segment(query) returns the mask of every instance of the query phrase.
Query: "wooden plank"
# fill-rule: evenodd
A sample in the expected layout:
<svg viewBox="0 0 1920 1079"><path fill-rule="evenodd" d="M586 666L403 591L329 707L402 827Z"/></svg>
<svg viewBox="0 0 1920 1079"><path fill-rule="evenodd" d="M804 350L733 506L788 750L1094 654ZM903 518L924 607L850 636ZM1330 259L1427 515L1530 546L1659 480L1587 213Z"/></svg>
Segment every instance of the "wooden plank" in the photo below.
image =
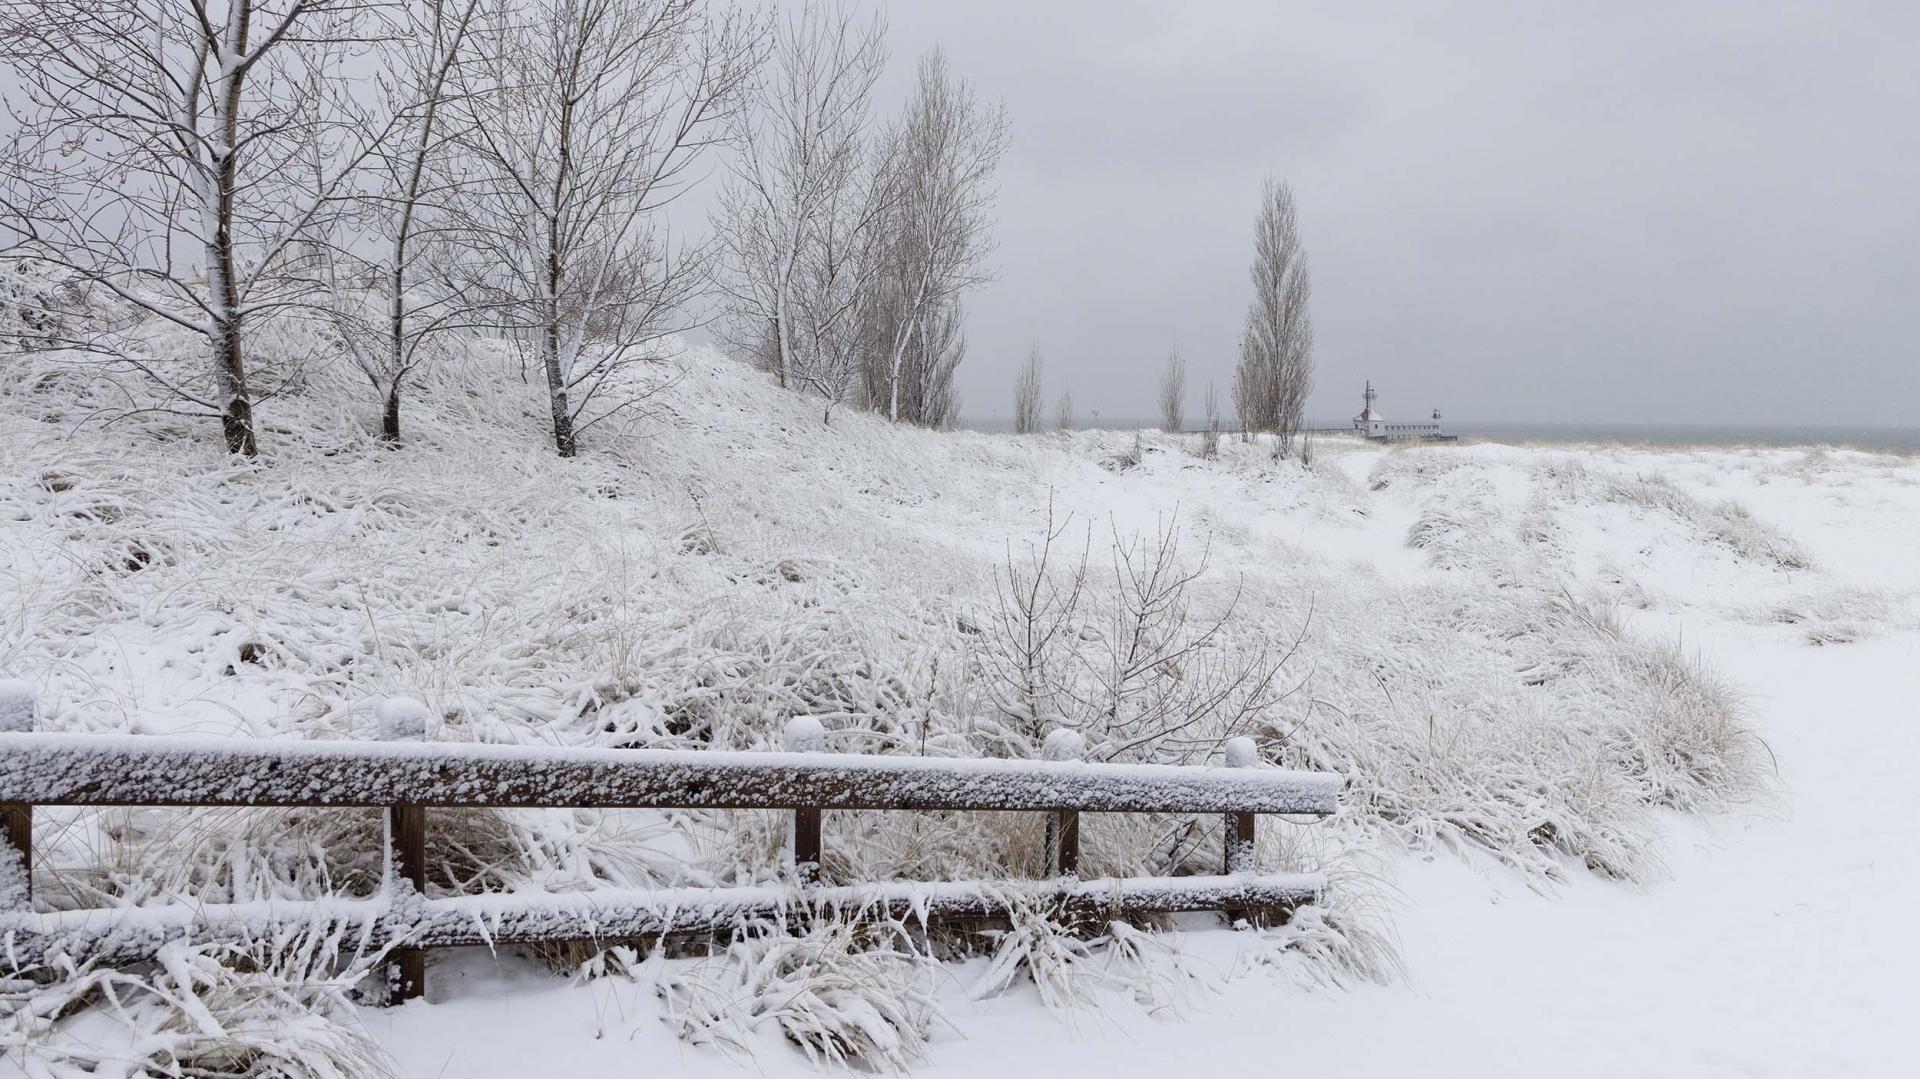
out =
<svg viewBox="0 0 1920 1079"><path fill-rule="evenodd" d="M1230 813L1225 816L1225 832L1223 872L1227 874L1250 873L1255 872L1256 828L1257 815L1250 813Z"/></svg>
<svg viewBox="0 0 1920 1079"><path fill-rule="evenodd" d="M12 867L0 867L0 905L16 905L31 910L33 861L32 856L33 807L31 799L20 797L10 800L0 795L0 841L4 842L5 850L0 850L0 858L8 858L14 863ZM25 734L34 731L36 718L36 699L31 687L24 681L16 679L0 679L0 733ZM11 885L7 880L9 868L18 870L19 877ZM0 758L8 752L0 747Z"/></svg>
<svg viewBox="0 0 1920 1079"><path fill-rule="evenodd" d="M817 879L821 857L822 832L821 810L804 808L793 810L793 856L795 872L798 879L809 882Z"/></svg>
<svg viewBox="0 0 1920 1079"><path fill-rule="evenodd" d="M33 808L31 804L8 803L0 805L0 833L8 850L0 853L0 857L11 857L20 874L21 893L16 899L31 907L33 861L32 856Z"/></svg>
<svg viewBox="0 0 1920 1079"><path fill-rule="evenodd" d="M1238 806L1224 817L1223 874L1252 874L1256 867L1256 818L1249 806ZM1263 765L1257 745L1252 738L1241 736L1226 740L1224 752L1227 767L1236 771L1257 774Z"/></svg>
<svg viewBox="0 0 1920 1079"><path fill-rule="evenodd" d="M620 941L680 932L725 931L758 922L803 921L820 916L973 919L1004 916L1008 897L1050 900L1061 917L1100 919L1151 913L1227 909L1263 912L1269 920L1281 920L1295 907L1320 900L1326 882L1317 874L970 883L905 882L826 888L676 888L651 891L607 890L550 895L485 895L437 899L399 906L375 900L180 905L155 909L73 911L17 916L0 923L0 969L36 964L53 942L76 961L122 964L147 960L169 939L256 941L273 926L327 925L342 930L342 940L364 939L374 948L399 938L418 948L552 941Z"/></svg>
<svg viewBox="0 0 1920 1079"><path fill-rule="evenodd" d="M269 742L256 740L0 733L0 800L60 805L213 806L344 806L698 808L972 810L1055 810L1066 807L1095 812L1233 812L1321 814L1336 810L1341 776L1262 768L1212 768L1022 760L889 757L813 753L563 749L439 743Z"/></svg>
<svg viewBox="0 0 1920 1079"><path fill-rule="evenodd" d="M394 882L419 895L425 895L425 808L417 805L399 805L389 809L389 831ZM425 950L419 948L401 948L392 954L392 970L389 975L389 1005L423 997L426 983Z"/></svg>
<svg viewBox="0 0 1920 1079"><path fill-rule="evenodd" d="M813 806L793 809L792 824L792 849L793 867L796 880L804 884L812 883L818 880L822 850L822 812ZM785 747L789 752L816 754L826 752L825 726L815 717L795 717L788 721L785 731Z"/></svg>
<svg viewBox="0 0 1920 1079"><path fill-rule="evenodd" d="M1081 850L1079 810L1061 810L1050 814L1046 834L1049 870L1053 876L1070 876L1078 874Z"/></svg>
<svg viewBox="0 0 1920 1079"><path fill-rule="evenodd" d="M403 910L424 897L426 878L425 841L425 807L417 804L398 804L388 807L386 893L390 902L399 901ZM425 740L432 717L425 705L412 697L390 696L376 708L377 726L381 739L391 742L419 742ZM426 985L426 951L418 947L398 948L391 954L386 977L388 1006L423 997Z"/></svg>

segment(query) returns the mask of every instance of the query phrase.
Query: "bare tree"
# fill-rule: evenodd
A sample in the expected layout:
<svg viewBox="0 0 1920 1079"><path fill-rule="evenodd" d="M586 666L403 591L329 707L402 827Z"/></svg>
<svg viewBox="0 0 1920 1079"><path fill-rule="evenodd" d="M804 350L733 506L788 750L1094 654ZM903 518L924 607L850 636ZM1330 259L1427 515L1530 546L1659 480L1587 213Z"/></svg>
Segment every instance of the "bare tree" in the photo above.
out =
<svg viewBox="0 0 1920 1079"><path fill-rule="evenodd" d="M888 354L899 313L897 294L888 288L885 275L872 305L861 345L863 388L868 407L885 412L893 403L897 420L938 429L950 426L958 417L958 395L952 376L965 355L963 308L957 298L936 308L928 317L924 329L908 340L896 372L882 361Z"/></svg>
<svg viewBox="0 0 1920 1079"><path fill-rule="evenodd" d="M1233 393L1244 431L1270 432L1276 436L1275 452L1284 455L1302 424L1304 406L1313 378L1310 282L1305 251L1298 232L1295 203L1289 186L1270 178L1266 181L1256 227L1256 255L1251 270L1254 293L1243 330Z"/></svg>
<svg viewBox="0 0 1920 1079"><path fill-rule="evenodd" d="M884 159L867 138L872 91L886 61L884 19L877 15L863 20L838 5L807 4L774 25L768 74L753 87L753 107L740 112L736 135L740 148L721 196L716 222L724 254L722 280L735 342L754 345L783 387L805 381L836 401L849 381L844 350L833 347L858 316L855 306L867 293L880 259L871 238L885 204Z"/></svg>
<svg viewBox="0 0 1920 1079"><path fill-rule="evenodd" d="M1205 429L1202 435L1202 459L1211 459L1217 456L1220 430L1220 411L1216 384L1209 379L1206 388L1204 398L1204 411Z"/></svg>
<svg viewBox="0 0 1920 1079"><path fill-rule="evenodd" d="M893 420L926 421L907 412L904 392L916 376L910 366L916 342L929 334L943 313L955 311L962 293L990 278L984 262L991 249L991 213L996 193L991 180L1008 142L1005 109L980 103L968 81L955 77L940 49L921 57L915 90L903 115L890 132L890 212L886 221L885 303L875 324L880 334L869 360L874 369L868 378L870 401ZM919 356L938 355L922 348Z"/></svg>
<svg viewBox="0 0 1920 1079"><path fill-rule="evenodd" d="M1176 346L1170 350L1166 367L1161 379L1159 391L1159 404L1163 430L1172 433L1179 433L1183 427L1183 411L1186 380L1186 363Z"/></svg>
<svg viewBox="0 0 1920 1079"><path fill-rule="evenodd" d="M1080 632L1083 618L1078 609L1086 583L1090 533L1082 543L1078 556L1064 569L1056 555L1072 519L1057 519L1050 495L1046 525L1041 542L1024 567L1017 563L1009 544L1002 575L996 575L996 606L983 664L989 676L985 684L999 714L1001 751L1028 757L1065 715L1062 705L1071 671L1069 638Z"/></svg>
<svg viewBox="0 0 1920 1079"><path fill-rule="evenodd" d="M1075 429L1076 423L1073 398L1071 387L1067 386L1063 390L1057 401L1056 408L1056 425L1059 430L1068 431Z"/></svg>
<svg viewBox="0 0 1920 1079"><path fill-rule="evenodd" d="M1076 560L1065 540L1070 522L1056 520L1050 503L1043 538L1024 567L1009 554L997 586L998 605L987 632L981 660L993 713L984 717L980 734L1009 756L1031 755L1050 730L1066 727L1085 735L1091 759L1184 762L1208 757L1225 739L1250 733L1301 684L1283 684L1281 672L1305 638L1306 626L1291 641L1241 633L1238 588L1221 602L1200 603L1201 583L1209 573L1209 552L1186 556L1176 516L1148 535L1110 534L1111 575L1090 572L1091 529Z"/></svg>
<svg viewBox="0 0 1920 1079"><path fill-rule="evenodd" d="M118 327L40 342L129 365L152 379L167 397L163 410L219 418L228 450L251 457L259 449L252 410L258 397L245 348L246 329L257 320L304 306L322 286L312 243L323 221L342 211L349 180L389 129L346 124L337 104L351 85L339 77L340 56L357 41L382 32L380 6L358 0L43 0L0 8L0 57L15 71L24 91L0 189L10 256L40 258L115 298L133 319L157 318L203 338L210 362L204 370L181 372Z"/></svg>
<svg viewBox="0 0 1920 1079"><path fill-rule="evenodd" d="M382 401L380 438L397 443L401 435L401 398L407 380L434 352L448 331L463 328L474 315L471 297L444 273L450 238L449 208L469 193L465 177L447 161L453 140L447 131L456 66L473 51L473 31L482 0L422 0L403 9L402 22L387 45L391 68L381 77L378 108L398 121L393 135L372 155L352 230L331 245L333 279L327 313L342 344Z"/></svg>
<svg viewBox="0 0 1920 1079"><path fill-rule="evenodd" d="M867 176L858 181L860 188L841 201L834 213L826 216L804 260L793 319L805 344L790 376L802 386L820 394L826 400L822 422L829 422L833 408L845 402L860 384L871 314L877 305L877 284L882 266L882 234L878 224L885 210L885 192ZM934 346L956 366L965 349L956 305L949 332L947 326ZM954 404L950 388L937 419L948 420Z"/></svg>
<svg viewBox="0 0 1920 1079"><path fill-rule="evenodd" d="M460 149L476 175L476 191L457 203L468 272L505 333L544 374L556 450L564 457L576 456L581 433L644 396L629 386L612 406L596 408L623 370L655 358L659 340L694 324L688 307L707 279L712 247L676 242L661 211L686 189L703 152L727 137L759 49L757 27L730 13L712 13L694 0L496 0L483 23L492 44L474 65L458 67Z"/></svg>
<svg viewBox="0 0 1920 1079"><path fill-rule="evenodd" d="M1040 426L1042 402L1042 358L1036 346L1030 352L1014 381L1013 426L1016 433L1026 434L1038 431Z"/></svg>

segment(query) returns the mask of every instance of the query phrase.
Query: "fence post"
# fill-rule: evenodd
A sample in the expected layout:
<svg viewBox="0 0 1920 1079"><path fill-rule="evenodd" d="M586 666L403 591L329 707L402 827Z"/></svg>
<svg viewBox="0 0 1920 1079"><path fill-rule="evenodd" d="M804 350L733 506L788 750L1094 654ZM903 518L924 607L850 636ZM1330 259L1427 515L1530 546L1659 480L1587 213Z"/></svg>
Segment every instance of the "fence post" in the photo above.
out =
<svg viewBox="0 0 1920 1079"><path fill-rule="evenodd" d="M1047 821L1045 844L1049 874L1056 877L1072 875L1077 876L1079 871L1080 845L1079 810L1062 808L1050 812ZM1044 759L1051 761L1078 761L1085 757L1085 740L1078 732L1066 729L1056 729L1048 734L1042 749Z"/></svg>
<svg viewBox="0 0 1920 1079"><path fill-rule="evenodd" d="M389 807L387 845L388 861L385 885L391 903L418 903L425 892L425 809L422 805L404 804ZM375 710L379 737L385 741L425 741L429 712L419 701L404 697L394 697L383 700ZM426 981L424 949L402 948L391 953L391 963L387 973L387 1004L395 1004L424 996Z"/></svg>
<svg viewBox="0 0 1920 1079"><path fill-rule="evenodd" d="M10 865L0 864L0 909L10 906L31 910L32 888L32 826L33 806L29 803L0 803L0 832L4 832L4 841L12 856L0 850L0 858L17 867L18 879L10 881ZM26 733L34 730L35 700L32 689L24 680L0 678L0 732Z"/></svg>
<svg viewBox="0 0 1920 1079"><path fill-rule="evenodd" d="M1255 872L1256 814L1249 812L1226 813L1223 872L1227 875L1248 874ZM1225 745L1226 766L1233 768L1257 768L1261 762L1256 743L1250 738L1242 736L1229 739Z"/></svg>
<svg viewBox="0 0 1920 1079"><path fill-rule="evenodd" d="M802 883L812 883L817 880L821 855L821 809L812 807L797 807L793 810L790 848L796 878ZM802 716L789 719L785 729L785 747L788 752L817 753L826 751L824 726L816 719Z"/></svg>

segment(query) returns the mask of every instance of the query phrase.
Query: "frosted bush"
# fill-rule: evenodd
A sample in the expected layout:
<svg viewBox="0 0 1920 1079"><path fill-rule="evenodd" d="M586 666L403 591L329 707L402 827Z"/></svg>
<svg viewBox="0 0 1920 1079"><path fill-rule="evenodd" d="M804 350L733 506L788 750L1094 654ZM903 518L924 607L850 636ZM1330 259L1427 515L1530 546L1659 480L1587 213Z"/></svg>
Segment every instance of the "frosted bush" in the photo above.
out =
<svg viewBox="0 0 1920 1079"><path fill-rule="evenodd" d="M262 938L247 946L168 943L149 969L129 971L62 965L43 984L24 978L0 988L0 1059L27 1061L30 1073L50 1079L73 1079L138 1073L177 1076L255 1076L282 1079L378 1079L398 1074L391 1061L359 1022L348 994L381 957L355 953L319 928Z"/></svg>
<svg viewBox="0 0 1920 1079"><path fill-rule="evenodd" d="M766 927L737 939L720 955L674 972L659 983L669 1023L682 1038L735 1054L750 1054L760 1033L773 1030L798 1047L816 1064L859 1064L876 1070L904 1072L923 1055L928 1032L941 1016L934 992L936 962L913 946L911 936L898 924L865 925L827 920L797 933Z"/></svg>
<svg viewBox="0 0 1920 1079"><path fill-rule="evenodd" d="M1756 625L1782 625L1795 627L1806 643L1816 646L1851 643L1874 636L1888 628L1901 624L1887 595L1876 592L1851 588L1825 588L1802 592L1773 602L1754 605L1745 612L1746 620Z"/></svg>
<svg viewBox="0 0 1920 1079"><path fill-rule="evenodd" d="M1053 1009L1083 1002L1105 973L1098 964L1097 947L1101 940L1090 937L1089 927L1063 915L1050 904L1017 898L1009 898L1007 927L986 932L993 945L987 967L967 989L972 998L981 999L1002 993L1023 977L1034 985L1042 1002Z"/></svg>
<svg viewBox="0 0 1920 1079"><path fill-rule="evenodd" d="M969 997L981 1001L1031 984L1043 1006L1053 1010L1108 1009L1115 994L1157 1014L1217 988L1217 973L1190 965L1170 936L1124 920L1066 917L1051 904L1022 899L1009 902L1006 928L987 930L987 962L967 986ZM1370 959L1332 945L1299 963L1304 966L1324 960L1341 967ZM1344 973L1328 973L1328 980L1344 977ZM1389 948L1380 962L1391 963ZM1371 946L1378 938L1363 937Z"/></svg>
<svg viewBox="0 0 1920 1079"><path fill-rule="evenodd" d="M1286 924L1250 930L1253 946L1243 955L1248 967L1302 988L1349 987L1364 984L1386 984L1402 976L1402 966L1394 944L1360 919L1312 904L1295 910Z"/></svg>
<svg viewBox="0 0 1920 1079"><path fill-rule="evenodd" d="M1811 568L1811 558L1801 546L1779 530L1754 518L1746 507L1734 500L1702 501L1660 475L1627 476L1598 473L1573 462L1557 462L1538 473L1560 497L1572 500L1602 500L1664 515L1694 531L1697 535L1734 553L1738 557L1788 571Z"/></svg>

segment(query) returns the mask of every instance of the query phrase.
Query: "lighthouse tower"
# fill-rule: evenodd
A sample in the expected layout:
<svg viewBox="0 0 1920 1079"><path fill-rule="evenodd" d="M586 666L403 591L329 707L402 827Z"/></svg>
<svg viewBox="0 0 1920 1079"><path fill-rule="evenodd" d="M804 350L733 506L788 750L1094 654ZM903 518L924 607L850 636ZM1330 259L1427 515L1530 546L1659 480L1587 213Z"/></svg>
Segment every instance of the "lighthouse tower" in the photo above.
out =
<svg viewBox="0 0 1920 1079"><path fill-rule="evenodd" d="M1386 436L1384 417L1374 408L1377 395L1369 379L1365 385L1363 399L1364 409L1353 421L1354 430L1364 436L1372 438L1381 438Z"/></svg>

